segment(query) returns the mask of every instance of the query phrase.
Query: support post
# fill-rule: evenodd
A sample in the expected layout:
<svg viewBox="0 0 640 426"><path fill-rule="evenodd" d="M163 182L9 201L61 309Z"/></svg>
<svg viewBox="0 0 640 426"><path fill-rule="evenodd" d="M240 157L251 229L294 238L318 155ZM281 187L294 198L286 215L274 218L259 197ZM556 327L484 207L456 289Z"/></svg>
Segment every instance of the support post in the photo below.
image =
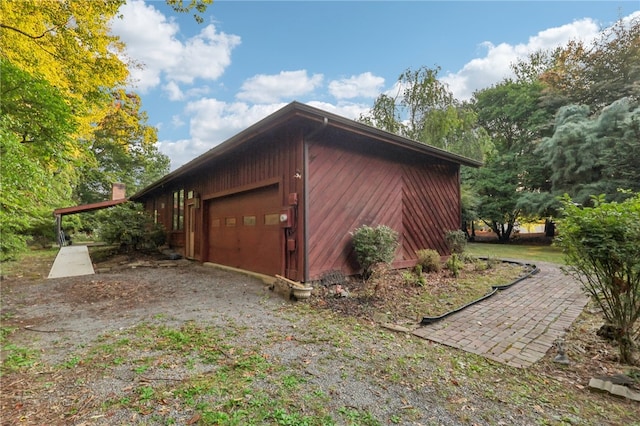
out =
<svg viewBox="0 0 640 426"><path fill-rule="evenodd" d="M55 215L56 219L56 237L59 247L63 247L65 243L64 238L62 235L62 224L61 226L62 221L62 217L59 213Z"/></svg>

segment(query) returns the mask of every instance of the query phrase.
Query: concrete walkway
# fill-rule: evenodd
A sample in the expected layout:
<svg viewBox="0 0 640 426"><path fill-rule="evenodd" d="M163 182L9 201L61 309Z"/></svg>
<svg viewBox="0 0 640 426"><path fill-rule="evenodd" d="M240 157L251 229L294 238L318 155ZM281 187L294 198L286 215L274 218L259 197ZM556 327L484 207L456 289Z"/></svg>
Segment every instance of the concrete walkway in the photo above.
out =
<svg viewBox="0 0 640 426"><path fill-rule="evenodd" d="M47 278L58 278L94 274L93 265L90 258L87 246L81 245L76 246L69 246L61 247L59 252L56 257L50 272Z"/></svg>
<svg viewBox="0 0 640 426"><path fill-rule="evenodd" d="M511 366L525 368L540 360L553 345L555 340L565 335L569 327L582 311L588 300L579 283L562 272L557 265L546 263L536 263L540 270L537 274L516 284L508 289L498 292L492 297L469 307L438 322L421 327L413 332L417 336L489 358Z"/></svg>

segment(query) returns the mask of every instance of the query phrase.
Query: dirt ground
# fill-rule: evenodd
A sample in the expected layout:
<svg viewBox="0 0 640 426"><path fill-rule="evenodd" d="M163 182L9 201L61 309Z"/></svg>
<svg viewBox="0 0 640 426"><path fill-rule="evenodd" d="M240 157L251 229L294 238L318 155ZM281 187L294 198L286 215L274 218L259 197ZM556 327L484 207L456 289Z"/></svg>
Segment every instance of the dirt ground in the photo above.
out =
<svg viewBox="0 0 640 426"><path fill-rule="evenodd" d="M290 336L293 329L305 327L303 323L291 318L288 309L293 302L270 290L268 286L254 278L205 266L185 260L159 261L157 257L131 259L121 256L96 265L97 275L46 280L47 265L35 265L20 276L4 277L1 283L3 327L16 327L10 341L39 351L39 364L28 373L47 377L43 384L32 384L27 374L3 374L0 401L2 425L88 424L156 424L152 422L131 420L130 413L112 413L105 419L100 408L104 401L129 388L135 379L130 370L111 369L108 377L82 370L82 364L76 358L83 348L95 345L100 336L117 335L144 323L176 326L191 321L225 329L243 330L239 335L229 335L229 339L239 344L246 342L257 345L268 336L277 335ZM321 344L296 344L287 337L283 343L263 347L264 353L284 361L302 360L308 371L323 388L332 389L336 406L365 407L378 418L398 418L387 413L407 407L425 407L416 421L400 423L451 425L461 424L459 415L444 406L428 387L413 393L401 385L346 382L332 372L344 371L345 359L326 357L321 371L307 360L337 349ZM469 401L477 411L470 411L464 424L531 424L540 420L541 413L497 405L492 400L474 397L472 390L465 390L466 396L460 400ZM614 352L597 344L593 347L570 338L571 347L580 346L585 363L610 372L617 371ZM547 359L538 368L546 373L562 376L564 381L584 387L583 371L554 372L555 366ZM171 370L172 380L182 380L195 374L174 361L177 366ZM178 424L195 424L189 413L173 413ZM385 350L377 342L367 348L357 348L358 353L375 353ZM581 319L579 333L594 325L590 319ZM70 362L79 368L65 371L55 367ZM196 373L206 373L206 366L197 366ZM415 346L407 346L406 351L415 351ZM492 412L487 419L479 414ZM150 375L144 380L160 380ZM400 344L394 351L405 351ZM75 408L70 415L69 408L72 404Z"/></svg>
<svg viewBox="0 0 640 426"><path fill-rule="evenodd" d="M97 264L96 269L104 271L99 274L46 280L34 280L26 286L23 280L4 279L2 285L4 326L17 326L20 330L18 341L34 343L34 336L44 361L55 363L62 360L77 347L90 342L97 336L109 330L122 330L161 315L172 318L176 322L210 320L212 315L232 317L238 321L252 323L287 301L275 295L261 282L253 278L204 266L186 260L166 261L151 257L127 260L127 256L119 256L107 262Z"/></svg>

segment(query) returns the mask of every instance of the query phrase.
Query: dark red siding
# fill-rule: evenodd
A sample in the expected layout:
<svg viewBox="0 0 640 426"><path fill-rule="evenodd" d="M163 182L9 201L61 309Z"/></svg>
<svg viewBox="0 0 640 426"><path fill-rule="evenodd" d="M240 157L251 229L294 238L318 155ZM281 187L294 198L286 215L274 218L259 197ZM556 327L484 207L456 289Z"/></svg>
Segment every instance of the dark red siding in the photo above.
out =
<svg viewBox="0 0 640 426"><path fill-rule="evenodd" d="M428 248L447 254L444 236L446 231L459 228L460 220L459 164L475 166L473 162L310 107L293 103L150 186L137 196L169 231L168 241L176 249L198 260L228 264L272 274L276 272L298 281L311 281L319 278L326 272L338 270L348 274L358 273L359 269L353 252L351 232L362 225L388 225L400 234L400 243L393 266L410 266L415 262L417 250ZM226 232L211 230L216 218L223 220L225 208L240 224L245 211L249 214L255 200L257 221L260 213L289 207L293 222L291 227L270 228L278 234L246 234L250 229ZM172 192L185 190L185 230L172 231ZM257 246L268 240L268 250L249 250L250 246ZM259 197L267 187L272 189L263 201ZM187 228L192 230L193 239L185 237ZM259 257L254 266L250 257ZM225 249L239 253L221 253Z"/></svg>
<svg viewBox="0 0 640 426"><path fill-rule="evenodd" d="M309 280L318 279L325 271L338 270L348 274L357 273L358 267L353 251L350 232L362 225L386 225L400 233L400 246L396 254L396 266L415 264L415 251L424 248L436 249L442 254L448 254L443 232L450 229L458 229L460 221L458 171L457 164L436 161L426 156L414 155L410 157L391 152L383 153L374 141L343 141L335 138L331 141L309 143L308 191L310 204L308 227Z"/></svg>
<svg viewBox="0 0 640 426"><path fill-rule="evenodd" d="M170 245L184 254L185 246L185 231L171 231L172 217L172 192L183 188L186 195L191 191L200 202L195 215L195 249L194 258L201 261L216 261L208 255L209 248L208 237L209 226L206 214L207 201L253 190L262 186L277 184L279 189L279 204L283 207L288 205L289 193L297 193L301 208L303 204L303 184L299 174L303 167L302 143L301 141L302 129L293 125L278 132L268 132L259 138L244 143L240 148L214 159L190 173L175 180L154 194L145 195L144 199L148 210L153 209L154 201L157 206L164 205L158 212L159 221L169 230L168 237ZM282 268L278 273L296 280L303 280L303 273L300 231L302 225L301 214L297 214L295 226L287 231L286 239L283 232L281 252L272 255L281 257ZM284 245L287 238L295 240L296 251L285 251Z"/></svg>
<svg viewBox="0 0 640 426"><path fill-rule="evenodd" d="M415 251L427 248L436 250L442 254L448 254L448 249L444 238L446 231L460 229L460 219L458 168L454 165L425 163L404 167L402 191L403 254L405 259L416 259Z"/></svg>

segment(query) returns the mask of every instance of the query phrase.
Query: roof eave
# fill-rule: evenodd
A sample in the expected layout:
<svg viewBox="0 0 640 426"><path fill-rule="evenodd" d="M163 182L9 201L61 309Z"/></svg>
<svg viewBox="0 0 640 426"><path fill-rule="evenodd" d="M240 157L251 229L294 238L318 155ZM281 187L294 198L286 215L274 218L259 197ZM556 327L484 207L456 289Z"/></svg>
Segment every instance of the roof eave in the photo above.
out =
<svg viewBox="0 0 640 426"><path fill-rule="evenodd" d="M130 197L131 200L135 200L173 180L194 170L212 159L220 156L227 152L231 151L254 137L265 132L281 123L290 115L304 116L309 119L321 122L327 119L330 126L341 127L349 131L357 130L360 134L378 139L391 144L433 156L439 159L452 162L471 167L482 167L482 162L459 155L394 134L311 106L294 101L277 111L257 122L251 126L178 168Z"/></svg>

